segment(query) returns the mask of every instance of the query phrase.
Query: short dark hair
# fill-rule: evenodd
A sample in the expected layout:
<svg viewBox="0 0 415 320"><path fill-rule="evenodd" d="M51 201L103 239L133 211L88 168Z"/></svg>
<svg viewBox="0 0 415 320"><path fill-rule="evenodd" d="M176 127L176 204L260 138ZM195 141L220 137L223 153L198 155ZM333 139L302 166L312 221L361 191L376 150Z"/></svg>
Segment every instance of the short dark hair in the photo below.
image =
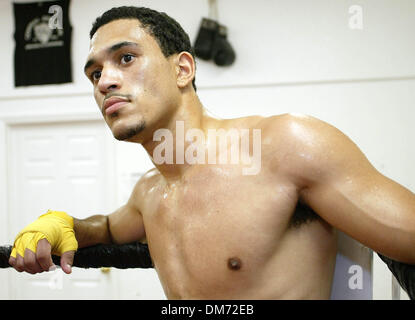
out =
<svg viewBox="0 0 415 320"><path fill-rule="evenodd" d="M122 19L137 19L148 33L155 38L161 50L165 57L168 57L175 53L179 53L183 51L189 52L194 58L195 56L188 34L186 33L178 22L163 12L159 12L155 10L143 7L125 6L115 7L105 12L95 20L90 31L90 36L91 40L97 30L102 26L112 21ZM196 91L195 79L194 77L192 84Z"/></svg>

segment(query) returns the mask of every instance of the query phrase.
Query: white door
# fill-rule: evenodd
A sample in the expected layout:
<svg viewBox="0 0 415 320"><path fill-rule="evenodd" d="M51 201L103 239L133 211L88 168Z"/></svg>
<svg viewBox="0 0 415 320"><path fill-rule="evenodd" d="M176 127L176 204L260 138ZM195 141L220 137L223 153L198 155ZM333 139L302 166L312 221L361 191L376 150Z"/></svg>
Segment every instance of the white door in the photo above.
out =
<svg viewBox="0 0 415 320"><path fill-rule="evenodd" d="M113 139L104 123L100 121L83 122L19 125L10 127L8 138L8 160L9 238L12 239L26 225L34 220L49 209L64 211L77 218L84 218L96 214L108 214L114 202L113 156ZM54 272L47 272L37 275L31 275L26 273L10 272L10 293L12 299L116 299L113 275L109 272L105 273L98 269L84 269L74 268L71 275L64 274L60 269Z"/></svg>

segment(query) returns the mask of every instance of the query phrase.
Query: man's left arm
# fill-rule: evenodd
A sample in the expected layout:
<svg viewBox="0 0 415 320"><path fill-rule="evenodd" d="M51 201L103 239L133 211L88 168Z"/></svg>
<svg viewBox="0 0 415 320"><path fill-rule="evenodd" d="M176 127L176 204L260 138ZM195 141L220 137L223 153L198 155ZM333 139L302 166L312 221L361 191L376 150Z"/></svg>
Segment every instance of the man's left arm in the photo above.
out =
<svg viewBox="0 0 415 320"><path fill-rule="evenodd" d="M294 141L290 163L289 170L300 186L300 198L327 222L375 251L398 261L415 264L415 195L403 186L383 175L374 168L359 148L346 136L331 125L310 117L293 119L289 127L291 131L291 136Z"/></svg>

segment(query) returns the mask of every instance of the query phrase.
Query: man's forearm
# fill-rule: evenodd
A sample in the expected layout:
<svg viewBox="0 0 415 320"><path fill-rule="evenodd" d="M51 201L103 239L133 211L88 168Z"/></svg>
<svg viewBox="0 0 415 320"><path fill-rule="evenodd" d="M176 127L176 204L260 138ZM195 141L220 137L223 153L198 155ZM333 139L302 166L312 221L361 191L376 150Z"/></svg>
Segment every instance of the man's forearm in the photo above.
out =
<svg viewBox="0 0 415 320"><path fill-rule="evenodd" d="M82 220L74 218L74 226L75 236L78 242L78 246L79 248L91 246L97 244L108 244L112 242L108 221L108 216L104 215L95 215Z"/></svg>

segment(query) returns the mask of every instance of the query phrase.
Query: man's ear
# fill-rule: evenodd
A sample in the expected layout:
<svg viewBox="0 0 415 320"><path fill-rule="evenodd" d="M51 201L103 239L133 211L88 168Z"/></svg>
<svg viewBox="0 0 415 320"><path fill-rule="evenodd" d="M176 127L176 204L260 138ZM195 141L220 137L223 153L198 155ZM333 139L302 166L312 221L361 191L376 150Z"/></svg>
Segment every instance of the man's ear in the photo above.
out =
<svg viewBox="0 0 415 320"><path fill-rule="evenodd" d="M188 52L184 51L180 53L179 53L176 59L177 80L177 84L179 88L185 88L189 83L191 84L195 76L195 62L192 55Z"/></svg>

